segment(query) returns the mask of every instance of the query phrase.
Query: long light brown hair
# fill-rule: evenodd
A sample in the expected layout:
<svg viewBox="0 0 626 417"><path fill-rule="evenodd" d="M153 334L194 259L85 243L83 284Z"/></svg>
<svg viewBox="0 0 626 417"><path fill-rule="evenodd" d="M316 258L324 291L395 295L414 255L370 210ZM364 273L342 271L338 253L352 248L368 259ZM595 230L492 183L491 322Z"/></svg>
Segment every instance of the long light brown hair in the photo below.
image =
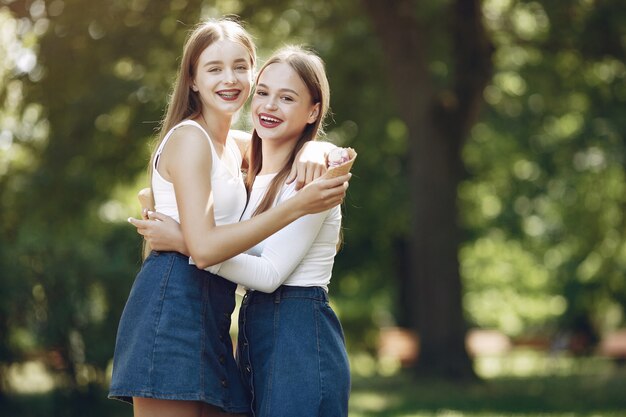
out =
<svg viewBox="0 0 626 417"><path fill-rule="evenodd" d="M228 18L210 19L202 22L195 26L188 36L183 49L183 53L176 79L173 86L164 116L160 123L148 168L148 172L151 185L157 150L167 134L174 126L186 119L192 119L201 114L202 106L199 93L192 90L193 82L197 72L199 58L203 51L214 43L221 40L228 40L242 45L247 51L249 55L251 71L256 63L256 48L251 36L237 21ZM150 252L150 246L144 241L143 254L145 258Z"/></svg>
<svg viewBox="0 0 626 417"><path fill-rule="evenodd" d="M154 158L158 148L168 132L177 124L184 120L196 118L203 111L199 93L192 90L193 81L196 74L199 58L203 51L217 41L226 40L241 44L249 53L251 69L253 69L256 62L256 49L251 37L239 23L227 18L217 20L211 19L200 23L191 31L183 48L183 53L177 77L174 83L164 118L160 123L158 137L153 151L149 168L150 173L154 168Z"/></svg>
<svg viewBox="0 0 626 417"><path fill-rule="evenodd" d="M276 63L286 63L295 71L305 84L310 94L313 104L319 103L320 107L319 113L315 122L307 124L304 128L285 164L272 180L265 195L254 212L253 217L271 208L290 171L296 155L307 141L316 140L323 132L324 120L329 108L330 90L323 61L314 53L297 46L287 46L280 49L272 55L262 67L257 77L257 83L264 70L270 65ZM262 168L262 152L261 139L255 130L252 134L249 159L249 167L245 182L249 194L256 177Z"/></svg>

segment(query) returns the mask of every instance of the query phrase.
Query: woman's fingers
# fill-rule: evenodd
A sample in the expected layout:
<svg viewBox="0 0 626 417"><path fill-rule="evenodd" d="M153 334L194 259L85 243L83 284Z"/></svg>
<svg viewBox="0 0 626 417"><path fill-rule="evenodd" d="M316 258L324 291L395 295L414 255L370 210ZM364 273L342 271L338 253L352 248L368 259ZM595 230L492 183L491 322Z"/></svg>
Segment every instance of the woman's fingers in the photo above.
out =
<svg viewBox="0 0 626 417"><path fill-rule="evenodd" d="M150 220L146 220L136 219L132 217L130 217L126 220L133 225L138 228L147 226L146 225L146 223Z"/></svg>
<svg viewBox="0 0 626 417"><path fill-rule="evenodd" d="M323 187L326 188L331 189L342 186L349 181L352 175L353 174L349 173L344 175L329 179L323 179L319 180Z"/></svg>
<svg viewBox="0 0 626 417"><path fill-rule="evenodd" d="M172 218L168 216L158 212L152 211L148 211L148 217L150 220L154 220L165 221L170 219Z"/></svg>
<svg viewBox="0 0 626 417"><path fill-rule="evenodd" d="M315 164L311 162L308 162L306 166L305 183L302 185L305 185L311 182L315 179Z"/></svg>
<svg viewBox="0 0 626 417"><path fill-rule="evenodd" d="M296 166L294 165L293 164L290 172L286 180L286 183L289 184L295 180L296 178Z"/></svg>
<svg viewBox="0 0 626 417"><path fill-rule="evenodd" d="M341 203L345 197L347 189L349 185L346 181L342 186L333 188L327 191L327 196L326 194L325 200L329 201L329 204L336 203L335 205Z"/></svg>
<svg viewBox="0 0 626 417"><path fill-rule="evenodd" d="M297 190L301 189L306 183L306 164L298 161L297 166L296 186L295 189Z"/></svg>
<svg viewBox="0 0 626 417"><path fill-rule="evenodd" d="M349 180L352 174L348 174L345 176L339 177L337 178L347 177L347 179L342 182L338 185L328 190L328 199L331 200L331 204L334 203L334 205L341 204L346 196L347 190L349 186Z"/></svg>
<svg viewBox="0 0 626 417"><path fill-rule="evenodd" d="M319 189L319 195L321 207L324 209L329 209L342 203L346 195L346 192L349 186L349 180L352 174L347 174L340 177L329 179L323 179L318 181Z"/></svg>
<svg viewBox="0 0 626 417"><path fill-rule="evenodd" d="M150 221L148 220L142 220L136 219L132 217L130 217L127 219L129 223L136 227L136 229L137 233L145 237L148 231L147 226L148 226Z"/></svg>
<svg viewBox="0 0 626 417"><path fill-rule="evenodd" d="M298 190L310 183L321 177L326 171L325 165L312 161L307 162L297 162L292 169L287 181L288 184L296 180L296 190Z"/></svg>
<svg viewBox="0 0 626 417"><path fill-rule="evenodd" d="M322 176L326 171L325 166L317 165L314 172L314 179L316 179Z"/></svg>

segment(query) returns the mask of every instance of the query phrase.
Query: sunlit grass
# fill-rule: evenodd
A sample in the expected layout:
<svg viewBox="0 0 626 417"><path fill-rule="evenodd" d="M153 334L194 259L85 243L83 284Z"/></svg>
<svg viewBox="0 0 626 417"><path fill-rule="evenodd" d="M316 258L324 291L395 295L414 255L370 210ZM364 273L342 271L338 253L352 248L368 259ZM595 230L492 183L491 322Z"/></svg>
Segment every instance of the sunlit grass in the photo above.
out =
<svg viewBox="0 0 626 417"><path fill-rule="evenodd" d="M564 354L552 355L530 350L519 350L505 356L478 358L475 362L476 370L483 380L471 383L456 383L448 381L421 380L412 378L406 370L387 377L361 377L355 374L350 406L350 417L488 417L503 416L526 417L579 417L626 416L626 397L624 389L626 385L626 369L602 358L577 358Z"/></svg>
<svg viewBox="0 0 626 417"><path fill-rule="evenodd" d="M53 378L46 372L44 364L38 361L30 361L25 363L15 364L8 367L7 374L10 386L15 392L24 394L39 393L49 392L54 386Z"/></svg>
<svg viewBox="0 0 626 417"><path fill-rule="evenodd" d="M408 370L400 370L399 365L389 360L379 361L365 355L352 355L353 382L349 417L493 417L500 416L523 417L609 417L626 416L626 369L606 359L596 357L579 358L564 354L551 354L525 349L517 349L506 355L478 357L475 361L475 367L482 380L470 383L414 379ZM54 416L73 416L86 415L84 410L90 410L89 415L132 417L132 408L119 402L107 400L105 386L89 385L84 392L74 393L57 390L46 391L50 383L39 385L40 390L27 389L30 383L47 381L41 367L31 365L12 368L14 395L4 404L0 401L0 413L3 417Z"/></svg>
<svg viewBox="0 0 626 417"><path fill-rule="evenodd" d="M531 349L515 349L507 354L499 356L485 356L476 358L474 362L475 371L480 377L486 379L508 377L530 377L567 376L584 375L589 376L610 373L616 366L609 360L599 357L580 358L564 352L548 353Z"/></svg>
<svg viewBox="0 0 626 417"><path fill-rule="evenodd" d="M462 417L485 416L626 416L626 400L623 389L626 384L626 373L622 371L616 374L600 376L537 377L517 378L496 378L477 383L467 384L456 384L448 382L424 381L414 381L406 375L397 375L393 377L362 380L355 380L350 409L350 417L360 417L457 416Z"/></svg>

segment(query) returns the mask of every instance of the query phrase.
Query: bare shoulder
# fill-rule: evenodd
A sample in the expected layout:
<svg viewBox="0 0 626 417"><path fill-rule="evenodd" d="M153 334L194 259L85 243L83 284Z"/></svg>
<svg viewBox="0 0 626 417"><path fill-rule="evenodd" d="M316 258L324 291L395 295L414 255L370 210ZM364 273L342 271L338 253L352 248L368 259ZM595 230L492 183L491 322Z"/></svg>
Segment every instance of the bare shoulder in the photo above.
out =
<svg viewBox="0 0 626 417"><path fill-rule="evenodd" d="M194 125L183 125L176 128L172 132L170 140L179 141L196 141L201 140L205 142L207 141L207 137L205 132L199 127Z"/></svg>
<svg viewBox="0 0 626 417"><path fill-rule="evenodd" d="M192 154L208 152L210 153L210 147L207 136L199 127L192 125L184 125L179 127L178 127L173 131L169 140L164 149L177 154Z"/></svg>
<svg viewBox="0 0 626 417"><path fill-rule="evenodd" d="M206 136L202 130L196 126L192 125L184 125L178 127L172 132L170 137L163 150L159 170L164 177L169 180L174 177L176 172L196 171L210 169L211 165L211 150Z"/></svg>

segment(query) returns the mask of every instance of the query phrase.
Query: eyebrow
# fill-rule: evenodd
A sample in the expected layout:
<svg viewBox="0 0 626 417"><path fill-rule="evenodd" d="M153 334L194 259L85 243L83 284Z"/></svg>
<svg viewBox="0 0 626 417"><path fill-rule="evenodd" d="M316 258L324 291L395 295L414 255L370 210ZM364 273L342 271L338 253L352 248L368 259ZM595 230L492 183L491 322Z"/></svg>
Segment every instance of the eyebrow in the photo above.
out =
<svg viewBox="0 0 626 417"><path fill-rule="evenodd" d="M284 92L289 92L299 97L299 94L294 90L287 88L281 88L283 89L279 89L279 91ZM262 83L257 85L257 89L259 87L267 89L269 89L268 85L262 84Z"/></svg>
<svg viewBox="0 0 626 417"><path fill-rule="evenodd" d="M209 61L203 64L203 66L216 65L223 64L223 61L217 60L213 60L215 61ZM247 60L243 58L239 58L234 61L234 63L240 63L242 62L247 64Z"/></svg>

